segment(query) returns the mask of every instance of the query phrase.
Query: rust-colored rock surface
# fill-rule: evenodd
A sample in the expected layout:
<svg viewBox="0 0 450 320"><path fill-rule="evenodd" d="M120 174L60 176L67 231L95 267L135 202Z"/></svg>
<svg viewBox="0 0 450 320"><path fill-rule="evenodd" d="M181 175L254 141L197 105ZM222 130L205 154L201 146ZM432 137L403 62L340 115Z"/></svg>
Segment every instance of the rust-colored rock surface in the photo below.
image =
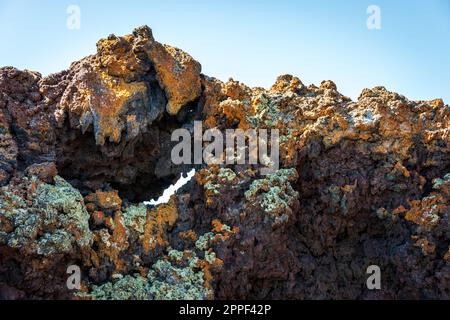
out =
<svg viewBox="0 0 450 320"><path fill-rule="evenodd" d="M225 83L202 74L200 64L182 50L156 42L149 27L139 27L132 34L119 37L112 35L97 42L97 53L72 64L69 70L43 77L39 73L7 67L0 68L0 299L7 299L435 299L450 299L450 107L441 100L412 101L383 87L364 90L356 102L342 95L332 81L324 81L318 86L307 86L292 75L281 75L270 89L252 88L232 79ZM280 168L268 175L261 175L259 164L202 165L175 166L171 160L171 133L180 127L193 131L195 121L203 121L203 129L278 129L280 138ZM150 206L143 202L157 197L184 172L196 169L196 176L164 204ZM371 290L366 286L367 268L373 264L381 267L381 290ZM75 291L67 287L67 268L74 265L81 269L81 287Z"/></svg>

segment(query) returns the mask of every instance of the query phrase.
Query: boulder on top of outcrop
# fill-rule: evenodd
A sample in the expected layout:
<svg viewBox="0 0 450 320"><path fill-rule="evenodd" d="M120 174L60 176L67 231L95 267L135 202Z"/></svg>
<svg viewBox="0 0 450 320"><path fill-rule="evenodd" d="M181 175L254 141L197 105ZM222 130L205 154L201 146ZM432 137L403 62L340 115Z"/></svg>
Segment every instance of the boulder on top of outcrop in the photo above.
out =
<svg viewBox="0 0 450 320"><path fill-rule="evenodd" d="M110 142L120 143L124 131L127 142L146 130L148 126L162 114L165 107L169 114L176 115L182 107L198 98L201 93L200 64L182 50L158 43L154 39L149 27L141 27L134 30L133 34L120 37L112 35L97 42L97 54L86 58L72 66L71 80L64 93L60 103L60 108L57 112L57 119L60 124L64 121L67 111L72 126L79 128L85 133L92 125L97 144L104 145L108 138Z"/></svg>

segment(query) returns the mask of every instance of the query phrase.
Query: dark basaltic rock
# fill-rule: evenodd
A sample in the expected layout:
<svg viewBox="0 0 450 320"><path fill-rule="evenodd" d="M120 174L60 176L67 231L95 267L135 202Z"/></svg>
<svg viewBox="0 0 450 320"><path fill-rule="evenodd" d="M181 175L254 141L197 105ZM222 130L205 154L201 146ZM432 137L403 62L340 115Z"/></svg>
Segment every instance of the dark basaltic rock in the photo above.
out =
<svg viewBox="0 0 450 320"><path fill-rule="evenodd" d="M325 81L319 86L305 86L296 76L281 75L271 89L251 88L231 79L225 83L202 74L200 64L182 50L156 42L149 27L142 27L123 37L111 36L98 42L97 53L72 64L69 70L43 77L38 73L6 67L0 69L0 299L403 299L450 299L450 108L441 100L411 101L382 87L364 90L355 102L340 94L332 81ZM178 128L192 129L195 120L202 121L205 129L278 129L280 134L280 169L270 175L261 176L260 165L173 165L170 156L172 148L171 133ZM165 204L149 207L142 202L160 195L180 174L196 168L196 176ZM372 265L379 265L382 277L381 290L368 290L366 269ZM69 290L67 286L67 267L77 265L81 270L81 289Z"/></svg>

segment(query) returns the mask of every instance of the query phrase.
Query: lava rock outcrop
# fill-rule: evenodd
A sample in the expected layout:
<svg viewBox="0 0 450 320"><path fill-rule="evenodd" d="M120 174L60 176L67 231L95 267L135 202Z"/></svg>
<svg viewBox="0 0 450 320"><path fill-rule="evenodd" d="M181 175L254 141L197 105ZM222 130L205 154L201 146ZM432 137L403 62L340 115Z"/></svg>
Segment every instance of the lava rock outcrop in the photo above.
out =
<svg viewBox="0 0 450 320"><path fill-rule="evenodd" d="M39 73L7 67L0 68L0 299L450 299L450 108L442 100L414 101L380 87L364 90L356 102L339 93L333 81L307 86L291 74L279 77L270 89L251 88L231 79L225 83L202 74L200 64L182 50L156 42L149 27L140 27L124 37L110 36L97 42L97 53L72 64L69 70L43 77ZM280 134L280 170L262 177L258 165L173 165L170 156L172 131L179 128L193 129L193 121L203 121L204 129L278 129ZM180 174L196 169L196 177L171 197L168 203L152 207L142 202L160 195ZM382 290L368 290L366 269L371 265L379 266L382 273ZM80 290L67 288L67 267L78 265L82 273Z"/></svg>

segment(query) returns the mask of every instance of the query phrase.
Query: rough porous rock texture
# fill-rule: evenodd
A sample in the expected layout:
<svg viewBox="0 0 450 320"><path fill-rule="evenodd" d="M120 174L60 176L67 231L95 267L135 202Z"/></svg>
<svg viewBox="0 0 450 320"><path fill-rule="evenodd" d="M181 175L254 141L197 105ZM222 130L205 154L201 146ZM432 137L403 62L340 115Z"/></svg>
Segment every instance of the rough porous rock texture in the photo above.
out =
<svg viewBox="0 0 450 320"><path fill-rule="evenodd" d="M432 101L411 101L382 87L364 90L356 103L340 94L332 81L323 81L319 87L304 85L297 77L282 75L270 89L251 88L231 79L225 83L202 74L200 64L182 50L156 42L149 27L140 27L130 35L119 37L113 35L99 41L97 53L72 64L69 70L43 77L39 73L7 67L0 68L0 299L410 299L450 299L450 108L439 99ZM258 165L219 165L175 166L170 160L172 130L179 128L193 129L195 120L202 120L204 128L231 129L278 129L280 133L280 169L268 175L261 175ZM184 172L196 169L196 176L165 204L152 207L142 203L159 195ZM382 290L369 290L366 285L369 265L378 265L382 273ZM77 265L81 270L81 289L67 289L67 267Z"/></svg>

